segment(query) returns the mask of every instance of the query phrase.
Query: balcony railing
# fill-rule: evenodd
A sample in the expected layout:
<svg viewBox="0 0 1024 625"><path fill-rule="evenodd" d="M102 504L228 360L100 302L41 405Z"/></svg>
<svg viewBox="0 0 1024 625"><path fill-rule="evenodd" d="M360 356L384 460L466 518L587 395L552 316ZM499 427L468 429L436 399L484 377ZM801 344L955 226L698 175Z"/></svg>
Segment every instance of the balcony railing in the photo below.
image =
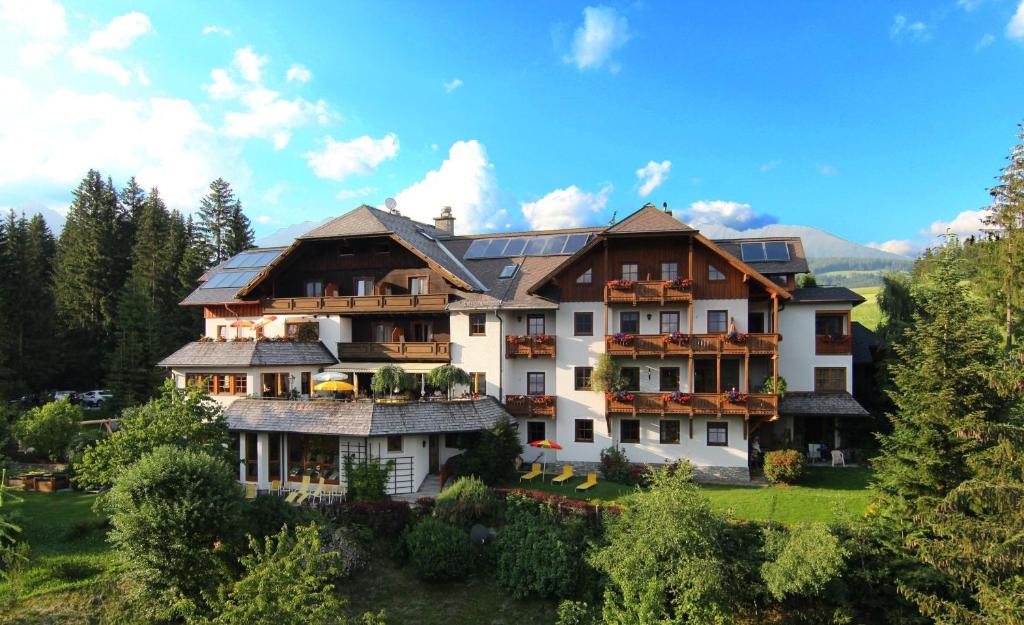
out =
<svg viewBox="0 0 1024 625"><path fill-rule="evenodd" d="M556 353L556 339L554 336L540 335L508 335L506 338L506 357L510 358L521 357L533 358L534 357L547 357L554 358Z"/></svg>
<svg viewBox="0 0 1024 625"><path fill-rule="evenodd" d="M505 403L506 407L510 414L519 417L538 417L536 416L556 418L556 397L548 395L507 395Z"/></svg>
<svg viewBox="0 0 1024 625"><path fill-rule="evenodd" d="M723 415L727 414L769 416L774 417L778 411L778 399L776 395L761 393L742 394L733 402L727 393L694 393L690 394L662 392L656 393L629 392L606 396L606 413L636 415L648 414L659 415L671 414L692 415Z"/></svg>
<svg viewBox="0 0 1024 625"><path fill-rule="evenodd" d="M450 360L450 344L446 342L354 342L350 343L337 343L339 360L421 361L442 361L446 362Z"/></svg>
<svg viewBox="0 0 1024 625"><path fill-rule="evenodd" d="M448 294L425 294L423 295L389 295L269 298L262 301L264 313L337 313L424 312L444 312L448 301Z"/></svg>
<svg viewBox="0 0 1024 625"><path fill-rule="evenodd" d="M816 354L821 355L847 355L852 353L851 346L851 335L816 335L816 339L815 343L816 347Z"/></svg>
<svg viewBox="0 0 1024 625"><path fill-rule="evenodd" d="M753 334L739 335L733 338L720 334L657 334L653 335L606 335L606 353L613 356L626 356L635 358L639 356L655 356L659 357L719 354L737 354L770 355L777 353L779 334Z"/></svg>
<svg viewBox="0 0 1024 625"><path fill-rule="evenodd" d="M659 303L691 301L692 297L691 286L681 287L671 281L661 280L643 280L639 281L613 281L605 285L605 303L612 303L635 304L642 303Z"/></svg>

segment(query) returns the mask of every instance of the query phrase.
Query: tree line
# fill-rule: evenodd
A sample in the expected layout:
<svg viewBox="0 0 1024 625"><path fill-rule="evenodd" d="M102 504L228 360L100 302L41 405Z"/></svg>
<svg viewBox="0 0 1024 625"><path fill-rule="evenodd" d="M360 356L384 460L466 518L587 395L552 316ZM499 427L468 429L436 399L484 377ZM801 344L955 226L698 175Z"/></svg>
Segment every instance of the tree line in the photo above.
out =
<svg viewBox="0 0 1024 625"><path fill-rule="evenodd" d="M156 186L146 192L133 176L120 190L97 170L90 170L74 190L63 230L56 237L39 214L28 218L11 210L0 224L0 310L5 321L0 327L0 398L13 398L60 389L86 390L105 386L113 390L117 406L135 405L151 396L164 376L154 364L201 331L201 312L178 305L206 270L254 244L253 229L229 183L219 178L213 181L194 215L168 209Z"/></svg>

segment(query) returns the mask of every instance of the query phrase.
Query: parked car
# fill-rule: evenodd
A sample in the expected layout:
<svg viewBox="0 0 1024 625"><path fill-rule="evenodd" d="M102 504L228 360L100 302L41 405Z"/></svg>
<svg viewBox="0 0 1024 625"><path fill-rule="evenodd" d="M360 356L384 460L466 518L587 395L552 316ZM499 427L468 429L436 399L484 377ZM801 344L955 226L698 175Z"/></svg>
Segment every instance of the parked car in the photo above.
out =
<svg viewBox="0 0 1024 625"><path fill-rule="evenodd" d="M113 397L111 390L93 390L81 394L81 399L82 403L85 407L96 408L100 407L105 402Z"/></svg>
<svg viewBox="0 0 1024 625"><path fill-rule="evenodd" d="M79 399L78 393L76 391L68 390L61 390L59 391L55 391L53 397L54 401L59 401L65 399L69 400L72 403L77 403Z"/></svg>

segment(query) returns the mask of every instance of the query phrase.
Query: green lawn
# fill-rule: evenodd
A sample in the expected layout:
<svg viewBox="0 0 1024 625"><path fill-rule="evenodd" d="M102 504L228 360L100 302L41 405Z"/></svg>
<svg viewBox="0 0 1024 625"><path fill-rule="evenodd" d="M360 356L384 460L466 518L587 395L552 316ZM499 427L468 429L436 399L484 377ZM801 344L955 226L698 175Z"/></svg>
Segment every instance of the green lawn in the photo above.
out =
<svg viewBox="0 0 1024 625"><path fill-rule="evenodd" d="M853 308L852 313L852 321L859 322L869 329L874 330L877 328L881 320L881 315L876 298L882 287L875 286L869 287L852 288L853 291L865 297L865 302Z"/></svg>

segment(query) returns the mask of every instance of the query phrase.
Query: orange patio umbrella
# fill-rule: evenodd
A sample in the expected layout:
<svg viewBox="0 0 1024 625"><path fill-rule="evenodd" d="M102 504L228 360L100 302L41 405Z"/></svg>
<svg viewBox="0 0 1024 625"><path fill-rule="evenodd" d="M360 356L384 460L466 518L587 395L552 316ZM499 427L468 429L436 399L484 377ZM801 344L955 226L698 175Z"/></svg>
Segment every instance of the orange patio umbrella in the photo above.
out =
<svg viewBox="0 0 1024 625"><path fill-rule="evenodd" d="M529 446L544 449L550 449L559 450L563 449L562 446L555 441L547 439L541 439L529 442ZM544 464L542 471L546 471L546 453L544 459L543 465Z"/></svg>

